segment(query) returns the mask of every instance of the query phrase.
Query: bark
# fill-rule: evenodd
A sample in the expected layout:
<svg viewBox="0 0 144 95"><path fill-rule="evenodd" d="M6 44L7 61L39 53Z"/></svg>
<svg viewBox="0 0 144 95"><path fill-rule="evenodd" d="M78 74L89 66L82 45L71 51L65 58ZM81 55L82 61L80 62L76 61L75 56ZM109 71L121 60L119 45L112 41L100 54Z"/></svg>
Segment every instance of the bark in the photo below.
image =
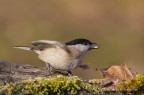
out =
<svg viewBox="0 0 144 95"><path fill-rule="evenodd" d="M49 73L46 69L42 68L35 67L30 65L25 65L15 64L10 62L4 61L0 61L0 78L1 82L15 82L26 79L38 77L45 77L49 75Z"/></svg>

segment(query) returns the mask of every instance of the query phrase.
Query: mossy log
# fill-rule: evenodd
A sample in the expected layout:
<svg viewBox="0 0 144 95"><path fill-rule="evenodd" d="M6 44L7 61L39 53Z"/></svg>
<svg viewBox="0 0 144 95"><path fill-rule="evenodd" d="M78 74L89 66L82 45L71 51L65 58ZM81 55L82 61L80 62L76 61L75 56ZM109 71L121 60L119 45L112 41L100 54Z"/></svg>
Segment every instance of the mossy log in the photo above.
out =
<svg viewBox="0 0 144 95"><path fill-rule="evenodd" d="M80 95L78 94L85 95L120 95L135 94L139 95L144 94L144 75L139 75L134 78L134 79L127 81L122 82L117 85L114 85L113 81L108 79L102 79L84 80L82 79L77 76L72 76L70 77L61 75L49 76L49 74L46 69L34 67L29 65L23 65L15 64L8 62L4 61L0 61L0 79L1 83L0 88L0 95Z"/></svg>

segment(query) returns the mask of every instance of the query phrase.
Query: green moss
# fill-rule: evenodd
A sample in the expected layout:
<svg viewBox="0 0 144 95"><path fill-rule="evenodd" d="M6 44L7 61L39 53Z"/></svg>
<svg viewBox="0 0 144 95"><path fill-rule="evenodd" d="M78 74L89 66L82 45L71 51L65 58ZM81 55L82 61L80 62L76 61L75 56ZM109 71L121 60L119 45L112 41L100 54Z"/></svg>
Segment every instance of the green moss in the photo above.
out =
<svg viewBox="0 0 144 95"><path fill-rule="evenodd" d="M20 83L15 84L13 83L7 84L4 86L0 88L1 92L1 94L6 95L19 95L21 92L21 94L25 94L42 95L49 95L54 94L58 95L65 94L77 94L82 91L85 91L90 93L93 94L102 92L103 90L102 88L97 86L98 85L88 83L88 82L83 80L78 77L75 76L71 77L64 76L60 75L56 76L50 77L49 78L41 77L33 79L25 80Z"/></svg>
<svg viewBox="0 0 144 95"><path fill-rule="evenodd" d="M138 75L133 79L123 82L118 84L117 89L120 90L124 90L131 91L135 89L138 89L144 86L144 74L140 75Z"/></svg>

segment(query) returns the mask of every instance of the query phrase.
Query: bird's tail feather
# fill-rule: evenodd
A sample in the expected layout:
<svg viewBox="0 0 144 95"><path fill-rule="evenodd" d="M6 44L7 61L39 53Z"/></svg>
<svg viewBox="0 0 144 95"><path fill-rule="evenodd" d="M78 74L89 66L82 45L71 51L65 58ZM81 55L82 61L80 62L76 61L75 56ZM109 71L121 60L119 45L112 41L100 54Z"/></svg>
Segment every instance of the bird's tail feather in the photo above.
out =
<svg viewBox="0 0 144 95"><path fill-rule="evenodd" d="M31 51L31 48L33 47L27 46L15 46L12 48L24 49L22 50L27 50Z"/></svg>

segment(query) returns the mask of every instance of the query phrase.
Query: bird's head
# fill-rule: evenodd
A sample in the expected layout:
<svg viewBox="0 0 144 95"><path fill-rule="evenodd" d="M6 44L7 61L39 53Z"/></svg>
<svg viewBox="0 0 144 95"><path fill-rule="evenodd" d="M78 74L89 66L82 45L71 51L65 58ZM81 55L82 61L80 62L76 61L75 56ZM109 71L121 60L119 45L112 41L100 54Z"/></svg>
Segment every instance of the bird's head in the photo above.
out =
<svg viewBox="0 0 144 95"><path fill-rule="evenodd" d="M79 39L75 39L65 43L66 45L70 45L74 46L78 49L82 51L86 51L99 48L98 44L96 43L94 43L86 39L82 38L77 38Z"/></svg>

